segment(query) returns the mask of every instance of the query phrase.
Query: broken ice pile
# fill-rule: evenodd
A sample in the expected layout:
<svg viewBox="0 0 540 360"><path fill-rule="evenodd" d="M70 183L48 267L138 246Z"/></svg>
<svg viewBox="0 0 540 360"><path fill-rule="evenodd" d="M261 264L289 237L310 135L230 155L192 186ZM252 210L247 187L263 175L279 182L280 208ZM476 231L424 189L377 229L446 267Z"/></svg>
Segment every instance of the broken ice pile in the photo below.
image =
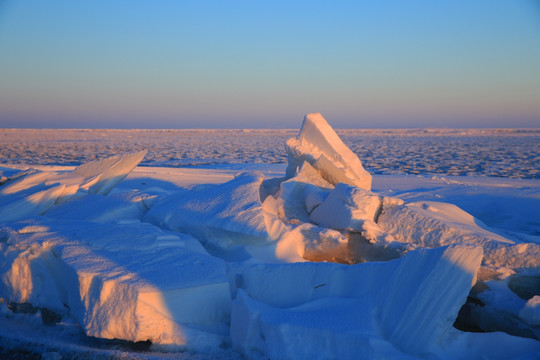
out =
<svg viewBox="0 0 540 360"><path fill-rule="evenodd" d="M203 349L231 346L254 358L288 359L471 358L503 359L540 353L539 309L540 245L532 243L519 243L494 233L469 214L451 204L424 201L412 203L371 192L372 178L355 155L341 140L321 114L307 114L297 137L287 140L288 166L283 178L266 179L261 173L241 173L226 183L152 194L140 190L110 192L138 163L145 153L113 158L80 166L72 173L22 172L0 187L0 251L2 255L0 296L12 304L24 304L75 319L89 336L137 341L148 340L163 348ZM494 332L465 332L466 328Z"/></svg>

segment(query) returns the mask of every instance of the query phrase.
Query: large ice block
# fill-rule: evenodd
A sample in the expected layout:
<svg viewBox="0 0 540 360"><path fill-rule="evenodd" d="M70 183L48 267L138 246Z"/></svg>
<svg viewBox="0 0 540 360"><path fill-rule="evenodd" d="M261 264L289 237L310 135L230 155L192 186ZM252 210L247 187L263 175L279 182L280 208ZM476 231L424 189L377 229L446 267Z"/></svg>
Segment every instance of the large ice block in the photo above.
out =
<svg viewBox="0 0 540 360"><path fill-rule="evenodd" d="M299 135L295 138L289 139L286 143L286 150L288 154L288 160L287 177L292 178L304 161L309 163L320 172L323 178L334 185L341 182L356 186L369 191L371 188L372 177L363 167L358 157L347 147L320 113L310 113L305 116Z"/></svg>

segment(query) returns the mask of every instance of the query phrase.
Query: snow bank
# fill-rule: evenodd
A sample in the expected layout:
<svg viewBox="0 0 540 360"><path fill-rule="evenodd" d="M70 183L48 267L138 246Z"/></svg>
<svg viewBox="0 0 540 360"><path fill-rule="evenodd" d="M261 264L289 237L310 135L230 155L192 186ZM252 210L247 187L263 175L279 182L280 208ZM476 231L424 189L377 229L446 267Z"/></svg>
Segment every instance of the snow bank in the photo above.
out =
<svg viewBox="0 0 540 360"><path fill-rule="evenodd" d="M35 307L45 308L63 315L72 315L82 327L87 335L111 339L115 338L136 341L150 340L154 343L195 348L219 346L226 334L230 310L229 286L223 261L209 255L197 240L186 235L165 232L149 224L111 225L102 224L98 227L91 223L54 221L43 218L33 220L30 227L26 222L13 224L3 230L5 241L2 253L3 282L0 293L11 303L28 303Z"/></svg>
<svg viewBox="0 0 540 360"><path fill-rule="evenodd" d="M305 116L300 132L296 138L289 139L286 143L286 149L288 156L288 167L286 173L288 178L293 177L304 161L310 163L314 168L318 170L324 179L334 185L341 182L360 187L367 190L371 190L371 176L363 167L359 159L342 141L333 129L319 113L312 113Z"/></svg>
<svg viewBox="0 0 540 360"><path fill-rule="evenodd" d="M474 281L482 256L482 249L465 246L456 246L411 252L405 258L383 263L368 263L349 266L320 263L308 263L285 265L256 265L239 271L234 278L233 289L237 295L233 302L231 325L232 342L248 354L262 354L272 359L307 358L374 359L383 355L404 357L408 354L418 355L431 352L433 347L446 342L455 334L452 325Z"/></svg>

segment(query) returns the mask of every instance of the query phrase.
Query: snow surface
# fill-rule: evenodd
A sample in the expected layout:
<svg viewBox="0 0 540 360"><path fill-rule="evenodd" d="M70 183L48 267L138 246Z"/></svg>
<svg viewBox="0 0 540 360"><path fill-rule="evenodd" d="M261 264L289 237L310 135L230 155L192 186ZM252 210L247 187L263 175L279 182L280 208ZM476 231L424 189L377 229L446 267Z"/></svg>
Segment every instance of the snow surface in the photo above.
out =
<svg viewBox="0 0 540 360"><path fill-rule="evenodd" d="M326 168L293 158L286 178L285 165L250 164L199 169L190 168L136 167L145 153L99 160L77 168L58 166L1 165L0 195L0 355L27 351L50 358L243 358L327 358L534 359L540 357L540 224L536 210L540 207L540 185L537 180L470 177L373 176L372 192L352 184L332 183ZM321 127L315 120L301 159L320 158L321 149L336 156L327 158L350 179L358 164L333 136L319 138ZM86 132L90 137L111 132ZM130 136L146 135L133 130ZM93 142L82 142L82 149Z"/></svg>

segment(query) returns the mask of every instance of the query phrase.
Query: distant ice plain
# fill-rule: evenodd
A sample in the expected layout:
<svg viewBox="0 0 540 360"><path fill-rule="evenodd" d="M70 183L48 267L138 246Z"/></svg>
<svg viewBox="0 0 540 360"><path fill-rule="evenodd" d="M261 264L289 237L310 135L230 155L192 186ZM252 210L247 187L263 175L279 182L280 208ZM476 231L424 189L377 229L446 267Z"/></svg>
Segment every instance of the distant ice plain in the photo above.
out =
<svg viewBox="0 0 540 360"><path fill-rule="evenodd" d="M148 149L148 153L141 165L167 167L210 167L217 165L251 163L272 164L285 164L287 160L283 143L296 135L297 129L191 129L177 130L57 129L0 129L0 163L10 164L61 165L76 165L116 154L123 154ZM343 140L359 157L367 170L374 174L435 174L457 176L490 176L529 179L540 179L540 129L343 129L336 131Z"/></svg>

